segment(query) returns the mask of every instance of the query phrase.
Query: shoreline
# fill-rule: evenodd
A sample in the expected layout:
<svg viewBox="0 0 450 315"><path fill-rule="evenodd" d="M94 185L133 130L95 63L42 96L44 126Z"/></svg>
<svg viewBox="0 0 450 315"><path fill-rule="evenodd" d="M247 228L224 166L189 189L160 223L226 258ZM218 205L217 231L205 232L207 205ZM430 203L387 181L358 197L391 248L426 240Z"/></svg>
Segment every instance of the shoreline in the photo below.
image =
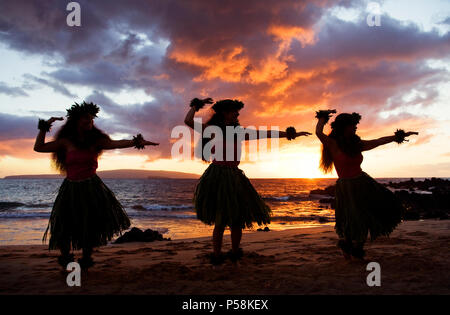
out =
<svg viewBox="0 0 450 315"><path fill-rule="evenodd" d="M142 230L151 229L160 232L166 238L171 238L172 241L182 241L188 239L193 239L205 237L211 237L214 226L209 226L197 220L192 220L195 225L189 233L185 231L178 231L182 227L178 225L171 227L172 232L166 232L168 224L163 222L155 225L154 218L143 220L139 218L132 218L133 222L132 226L121 234L123 235L132 228L136 227ZM41 242L43 234L48 223L48 218L42 218L38 219L34 218L9 218L0 221L0 229L4 229L4 236L11 234L7 221L20 222L29 229L33 229L33 235L29 235L27 241L23 243L19 243L18 236L11 235L9 240L0 241L0 249L5 246L44 246L49 245ZM278 222L273 222L268 225L270 232L277 232L286 230L299 229L318 228L326 226L334 226L334 221L322 223L318 223L314 221L299 223L295 223L289 222L285 224ZM255 225L253 229L244 229L242 234L261 233L269 233L256 230L259 228L263 228L266 226L259 226ZM116 235L113 239L107 246L111 245L121 235ZM225 235L230 235L230 230L225 228ZM191 236L184 236L183 234L193 235ZM15 232L15 234L20 234L20 232ZM39 232L35 231L39 228ZM32 232L26 232L29 234Z"/></svg>
<svg viewBox="0 0 450 315"><path fill-rule="evenodd" d="M206 255L212 251L211 237L202 237L144 243L111 244L95 249L93 255L96 264L81 276L81 287L68 287L65 281L67 275L56 262L59 251L49 251L45 245L12 245L0 246L0 271L2 275L0 294L137 294L141 295L192 294L200 295L221 294L241 295L246 294L292 295L309 294L450 294L450 268L448 264L450 257L450 221L429 219L421 221L406 221L401 223L389 238L382 237L366 245L366 262L345 260L336 246L337 237L332 226L290 229L279 231L244 233L241 245L244 251L244 258L235 265L227 260L225 264L215 267L210 264ZM369 273L366 269L367 263L372 261L377 262L381 265L381 287L367 287L366 278ZM228 234L224 239L223 251L227 252L231 247ZM80 258L80 251L75 251L76 258Z"/></svg>

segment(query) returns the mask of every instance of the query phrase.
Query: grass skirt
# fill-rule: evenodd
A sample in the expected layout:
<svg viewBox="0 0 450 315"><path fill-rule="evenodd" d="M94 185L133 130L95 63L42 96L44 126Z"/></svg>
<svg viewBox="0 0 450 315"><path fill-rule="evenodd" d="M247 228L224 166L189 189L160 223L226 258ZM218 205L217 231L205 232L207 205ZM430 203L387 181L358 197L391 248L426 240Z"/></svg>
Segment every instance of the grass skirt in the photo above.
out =
<svg viewBox="0 0 450 315"><path fill-rule="evenodd" d="M66 248L70 245L75 249L92 248L107 244L107 241L111 240L114 235L130 227L130 221L126 213L114 194L102 181L97 175L88 179L80 181L73 181L65 179L60 188L59 193L54 203L47 229L44 235L43 241L46 241L47 233L50 232L49 249Z"/></svg>
<svg viewBox="0 0 450 315"><path fill-rule="evenodd" d="M218 165L211 163L201 177L196 187L194 198L194 203L198 219L207 224L212 225L246 228L244 227L252 227L254 222L260 225L270 223L270 218L271 210L264 202L242 170L232 167Z"/></svg>
<svg viewBox="0 0 450 315"><path fill-rule="evenodd" d="M400 202L391 191L363 172L360 176L348 179L338 179L336 185L336 208L335 212L336 222L335 228L339 237L354 241L361 242L365 242L369 231L371 240L373 240L382 235L388 236L401 221L404 209Z"/></svg>

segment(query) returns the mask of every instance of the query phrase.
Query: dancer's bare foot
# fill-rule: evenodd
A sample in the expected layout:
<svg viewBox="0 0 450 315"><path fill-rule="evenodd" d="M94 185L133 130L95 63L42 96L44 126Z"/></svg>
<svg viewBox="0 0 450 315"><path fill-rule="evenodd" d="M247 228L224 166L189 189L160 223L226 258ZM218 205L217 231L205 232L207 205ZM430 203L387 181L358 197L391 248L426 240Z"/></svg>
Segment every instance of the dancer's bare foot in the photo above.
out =
<svg viewBox="0 0 450 315"><path fill-rule="evenodd" d="M351 252L352 260L361 262L365 262L364 256L365 258L365 252L362 246L360 245L353 247Z"/></svg>
<svg viewBox="0 0 450 315"><path fill-rule="evenodd" d="M348 253L347 253L343 250L342 249L342 253L346 261L350 261L351 259L351 255Z"/></svg>
<svg viewBox="0 0 450 315"><path fill-rule="evenodd" d="M340 248L345 259L346 260L351 260L351 243L347 241L341 239L340 241L339 239L337 246Z"/></svg>
<svg viewBox="0 0 450 315"><path fill-rule="evenodd" d="M209 256L210 262L212 265L217 266L223 264L225 261L226 256L222 253L221 252L217 254L215 253L211 253Z"/></svg>

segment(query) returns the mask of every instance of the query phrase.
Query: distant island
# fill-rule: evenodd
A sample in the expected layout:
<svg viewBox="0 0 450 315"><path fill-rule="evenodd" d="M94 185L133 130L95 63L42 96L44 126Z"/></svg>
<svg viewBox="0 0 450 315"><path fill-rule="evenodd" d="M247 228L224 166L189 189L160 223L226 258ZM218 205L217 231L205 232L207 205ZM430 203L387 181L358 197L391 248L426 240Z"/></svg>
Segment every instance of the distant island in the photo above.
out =
<svg viewBox="0 0 450 315"><path fill-rule="evenodd" d="M98 176L104 179L159 179L163 178L172 179L197 179L201 176L197 174L179 172L159 170L147 170L126 169L122 169L118 170L97 171ZM39 174L34 175L19 175L5 176L4 179L54 179L63 178L63 176L58 174Z"/></svg>

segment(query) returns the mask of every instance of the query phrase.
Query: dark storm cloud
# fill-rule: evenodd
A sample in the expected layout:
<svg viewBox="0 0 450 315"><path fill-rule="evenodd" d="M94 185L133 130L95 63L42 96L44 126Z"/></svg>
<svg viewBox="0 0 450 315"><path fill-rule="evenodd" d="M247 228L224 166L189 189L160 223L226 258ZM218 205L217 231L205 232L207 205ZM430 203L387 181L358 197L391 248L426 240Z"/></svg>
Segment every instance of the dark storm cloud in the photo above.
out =
<svg viewBox="0 0 450 315"><path fill-rule="evenodd" d="M19 87L12 87L8 85L3 82L0 82L0 94L4 94L15 97L18 96L28 96L28 95L25 91L25 90Z"/></svg>
<svg viewBox="0 0 450 315"><path fill-rule="evenodd" d="M53 89L53 91L61 94L71 98L77 98L77 96L73 94L62 84L58 82L52 81L42 78L40 78L30 74L25 74L24 77L29 80L36 82L49 87Z"/></svg>
<svg viewBox="0 0 450 315"><path fill-rule="evenodd" d="M14 139L23 139L32 138L37 135L37 125L38 119L34 117L26 117L1 113L0 114L0 141Z"/></svg>

